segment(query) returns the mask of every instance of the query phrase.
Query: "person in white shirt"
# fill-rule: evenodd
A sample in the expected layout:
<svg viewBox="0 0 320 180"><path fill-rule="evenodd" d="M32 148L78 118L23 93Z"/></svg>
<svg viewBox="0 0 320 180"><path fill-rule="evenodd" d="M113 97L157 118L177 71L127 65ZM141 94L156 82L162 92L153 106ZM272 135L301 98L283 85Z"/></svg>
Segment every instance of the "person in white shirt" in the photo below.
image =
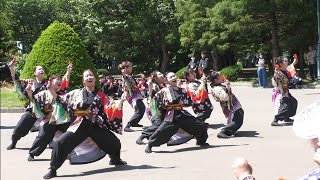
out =
<svg viewBox="0 0 320 180"><path fill-rule="evenodd" d="M259 85L261 88L265 88L267 85L267 76L265 64L265 61L262 54L260 54L259 57L259 59L256 65L258 67L257 71L259 83Z"/></svg>
<svg viewBox="0 0 320 180"><path fill-rule="evenodd" d="M317 78L317 69L315 57L316 57L316 50L314 50L312 46L309 46L309 51L307 55L307 59L309 67L309 71L310 75L312 81L315 81Z"/></svg>

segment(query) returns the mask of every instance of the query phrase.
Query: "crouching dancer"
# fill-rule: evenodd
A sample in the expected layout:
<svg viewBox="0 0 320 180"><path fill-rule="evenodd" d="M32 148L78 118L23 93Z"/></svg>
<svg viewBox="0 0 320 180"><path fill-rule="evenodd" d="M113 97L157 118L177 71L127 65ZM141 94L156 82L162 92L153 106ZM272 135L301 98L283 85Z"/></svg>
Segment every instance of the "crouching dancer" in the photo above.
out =
<svg viewBox="0 0 320 180"><path fill-rule="evenodd" d="M122 132L122 123L121 119L116 118L109 122L108 120L108 116L105 112L108 102L105 94L96 90L95 87L96 78L91 70L85 70L83 74L83 80L84 88L74 90L61 97L62 104L65 103L69 106L67 110L71 120L71 124L67 131L60 136L54 144L52 152L49 172L44 177L44 179L49 179L57 176L56 171L64 162L71 151L88 137L90 137L98 146L101 149L111 157L109 164L112 165L123 165L128 164L120 159L120 153L121 145L120 140L109 130L111 129L121 134Z"/></svg>
<svg viewBox="0 0 320 180"><path fill-rule="evenodd" d="M183 109L184 106L188 106L192 104L192 99L188 96L186 91L178 87L177 82L177 78L174 72L169 72L166 76L168 83L168 87L162 89L155 95L155 99L157 102L157 106L161 111L165 111L165 117L163 122L158 128L153 135L150 136L148 145L145 151L147 153L152 153L152 147L159 146L163 144L168 142L170 139L178 130L180 128L184 130L190 134L195 136L197 141L197 145L204 146L210 145L206 141L208 137L207 130L208 124L198 120L187 111Z"/></svg>
<svg viewBox="0 0 320 180"><path fill-rule="evenodd" d="M220 138L229 138L237 132L237 131L242 125L243 124L244 112L241 105L239 101L236 97L231 91L230 82L227 80L217 72L211 72L209 77L211 82L212 94L213 96L216 101L220 102L221 107L224 114L227 119L227 126L226 126L218 133L217 137Z"/></svg>

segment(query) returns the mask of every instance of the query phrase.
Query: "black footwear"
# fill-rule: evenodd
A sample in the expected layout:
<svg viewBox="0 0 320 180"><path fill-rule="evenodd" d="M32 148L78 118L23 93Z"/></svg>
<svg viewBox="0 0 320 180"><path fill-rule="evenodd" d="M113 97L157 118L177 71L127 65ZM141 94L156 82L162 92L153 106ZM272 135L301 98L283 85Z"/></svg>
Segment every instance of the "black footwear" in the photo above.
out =
<svg viewBox="0 0 320 180"><path fill-rule="evenodd" d="M27 160L30 161L34 161L34 156L30 154L29 155L29 156Z"/></svg>
<svg viewBox="0 0 320 180"><path fill-rule="evenodd" d="M289 119L285 119L284 122L289 123L293 123L295 121L293 119L287 118Z"/></svg>
<svg viewBox="0 0 320 180"><path fill-rule="evenodd" d="M136 144L141 145L145 144L143 141L143 140L145 137L144 136L140 136L136 141Z"/></svg>
<svg viewBox="0 0 320 180"><path fill-rule="evenodd" d="M130 124L131 127L142 127L144 126L137 123L135 124Z"/></svg>
<svg viewBox="0 0 320 180"><path fill-rule="evenodd" d="M273 121L271 124L271 126L282 126L282 124L277 123L279 122Z"/></svg>
<svg viewBox="0 0 320 180"><path fill-rule="evenodd" d="M221 132L217 134L217 137L220 138L225 138L226 139L232 137L228 135L224 134L226 133L221 133Z"/></svg>
<svg viewBox="0 0 320 180"><path fill-rule="evenodd" d="M134 132L134 130L129 127L125 127L124 130L126 132Z"/></svg>
<svg viewBox="0 0 320 180"><path fill-rule="evenodd" d="M39 127L33 126L30 130L30 132L34 132L39 131Z"/></svg>
<svg viewBox="0 0 320 180"><path fill-rule="evenodd" d="M148 145L145 150L145 153L152 153L152 147Z"/></svg>
<svg viewBox="0 0 320 180"><path fill-rule="evenodd" d="M49 172L44 176L43 175L43 179L49 179L53 178L57 176L56 170L51 168L50 168Z"/></svg>
<svg viewBox="0 0 320 180"><path fill-rule="evenodd" d="M49 143L48 146L49 149L53 149L54 141L53 141Z"/></svg>
<svg viewBox="0 0 320 180"><path fill-rule="evenodd" d="M12 140L12 142L7 148L7 150L10 150L15 149L17 142L16 140Z"/></svg>
<svg viewBox="0 0 320 180"><path fill-rule="evenodd" d="M109 162L109 165L113 165L118 166L123 165L127 165L127 162L120 159L121 160L112 160L112 158Z"/></svg>
<svg viewBox="0 0 320 180"><path fill-rule="evenodd" d="M203 142L205 143L198 143L198 142L195 144L201 147L204 147L209 146L209 143Z"/></svg>

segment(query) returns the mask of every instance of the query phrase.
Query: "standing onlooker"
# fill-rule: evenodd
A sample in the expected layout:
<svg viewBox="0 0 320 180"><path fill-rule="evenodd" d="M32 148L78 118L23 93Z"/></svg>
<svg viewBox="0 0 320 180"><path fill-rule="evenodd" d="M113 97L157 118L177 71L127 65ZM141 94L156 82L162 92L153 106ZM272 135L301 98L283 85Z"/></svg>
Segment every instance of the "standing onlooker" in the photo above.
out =
<svg viewBox="0 0 320 180"><path fill-rule="evenodd" d="M140 79L140 80L137 86L143 97L143 98L147 97L148 84L147 84L145 75L143 74L141 74Z"/></svg>
<svg viewBox="0 0 320 180"><path fill-rule="evenodd" d="M259 83L260 88L265 88L267 85L267 76L265 64L265 61L262 54L260 54L259 57L258 61L256 65L258 67L257 71Z"/></svg>
<svg viewBox="0 0 320 180"><path fill-rule="evenodd" d="M188 69L191 69L197 72L198 67L199 63L200 62L196 62L194 53L192 53L191 58L191 59L188 65Z"/></svg>
<svg viewBox="0 0 320 180"><path fill-rule="evenodd" d="M316 56L316 50L314 50L312 46L309 46L309 51L307 55L308 64L309 66L309 70L310 76L312 81L315 81L317 78L317 71L315 58Z"/></svg>
<svg viewBox="0 0 320 180"><path fill-rule="evenodd" d="M206 56L206 52L204 51L202 51L201 54L201 58L199 63L199 67L198 68L200 77L202 77L203 74L208 75L209 71L209 65L208 67L209 60Z"/></svg>

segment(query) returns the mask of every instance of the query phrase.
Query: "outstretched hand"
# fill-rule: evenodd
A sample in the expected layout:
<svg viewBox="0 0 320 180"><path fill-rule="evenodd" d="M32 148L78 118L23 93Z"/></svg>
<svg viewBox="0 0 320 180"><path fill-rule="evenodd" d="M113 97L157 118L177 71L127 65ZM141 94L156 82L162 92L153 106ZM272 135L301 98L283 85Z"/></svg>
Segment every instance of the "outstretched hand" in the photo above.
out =
<svg viewBox="0 0 320 180"><path fill-rule="evenodd" d="M70 74L72 70L73 66L73 65L74 64L70 63L69 64L67 67L67 73L69 73Z"/></svg>

